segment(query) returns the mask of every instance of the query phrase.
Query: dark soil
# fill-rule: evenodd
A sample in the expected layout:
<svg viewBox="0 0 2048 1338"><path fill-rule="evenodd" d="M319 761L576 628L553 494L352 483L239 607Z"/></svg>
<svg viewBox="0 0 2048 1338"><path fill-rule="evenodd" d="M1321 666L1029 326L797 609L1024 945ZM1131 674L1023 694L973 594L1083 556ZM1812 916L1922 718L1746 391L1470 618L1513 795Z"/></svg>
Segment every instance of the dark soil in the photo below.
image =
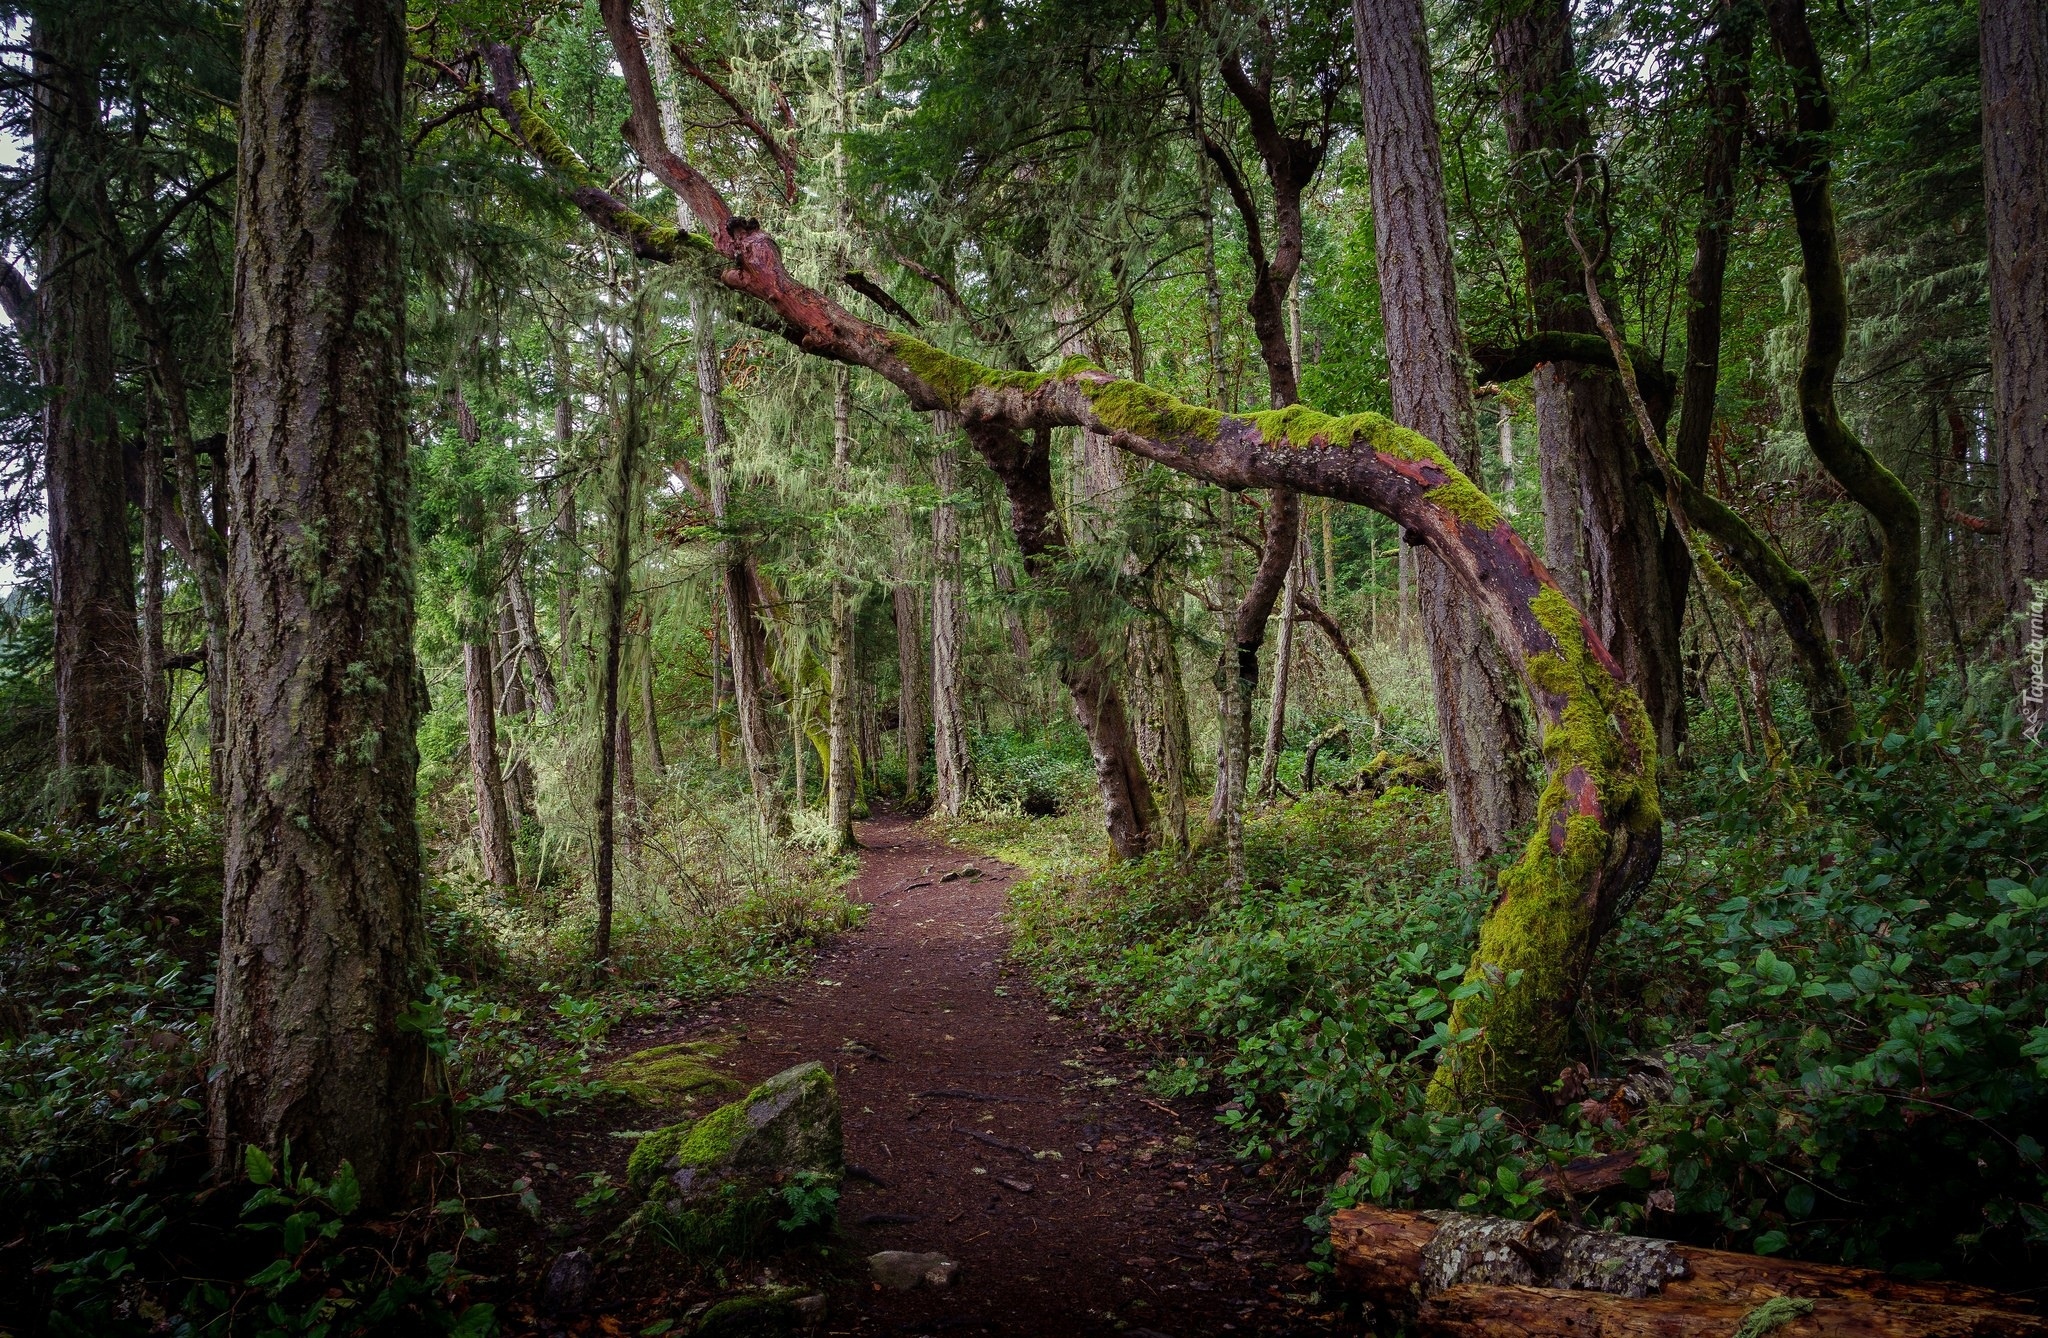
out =
<svg viewBox="0 0 2048 1338"><path fill-rule="evenodd" d="M848 893L872 908L866 925L824 949L809 980L781 982L754 995L655 1019L621 1042L620 1053L675 1041L727 1036L736 1042L718 1064L749 1085L802 1060L820 1059L838 1075L849 1166L836 1238L774 1258L714 1269L695 1267L651 1241L618 1256L605 1238L623 1217L624 1201L591 1215L571 1207L593 1169L621 1180L630 1142L615 1131L653 1128L690 1112L611 1107L599 1117L485 1125L491 1143L479 1169L493 1180L527 1167L549 1231L506 1240L470 1266L499 1275L499 1311L510 1332L634 1334L668 1319L680 1333L692 1304L769 1283L800 1284L828 1294L827 1334L1312 1334L1339 1332L1339 1317L1314 1300L1302 1206L1230 1156L1205 1107L1149 1097L1136 1056L1075 1020L1049 1014L1041 994L1005 956L1004 893L1017 871L944 845L904 819L886 817L861 825L861 873ZM867 1280L866 1255L886 1249L938 1252L961 1265L951 1288L885 1292ZM580 1245L598 1258L597 1284L582 1314L549 1315L540 1301L540 1281L555 1253ZM510 1199L485 1219L515 1229Z"/></svg>

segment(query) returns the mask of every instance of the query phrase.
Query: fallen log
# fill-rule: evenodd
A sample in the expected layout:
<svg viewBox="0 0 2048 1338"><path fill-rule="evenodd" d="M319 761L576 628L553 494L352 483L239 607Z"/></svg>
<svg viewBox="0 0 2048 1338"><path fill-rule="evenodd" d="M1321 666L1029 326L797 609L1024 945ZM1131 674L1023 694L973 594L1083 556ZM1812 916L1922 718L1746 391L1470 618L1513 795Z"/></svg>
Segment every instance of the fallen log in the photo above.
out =
<svg viewBox="0 0 2048 1338"><path fill-rule="evenodd" d="M1331 1239L1339 1280L1377 1305L1405 1311L1458 1287L1470 1285L1572 1290L1701 1305L1754 1306L1776 1296L1875 1303L1965 1308L2027 1315L2035 1308L2030 1300L1959 1283L1898 1279L1873 1270L1711 1250L1669 1241L1582 1230L1548 1212L1531 1223L1448 1212L1418 1212L1361 1207L1340 1211L1331 1218ZM1606 1329L1546 1330L1601 1335Z"/></svg>
<svg viewBox="0 0 2048 1338"><path fill-rule="evenodd" d="M1779 1296L1754 1305L1663 1298L1635 1299L1603 1293L1518 1286L1461 1285L1423 1302L1417 1310L1415 1332L1434 1338L1549 1338L1552 1334L1580 1338L1842 1338L2044 1338L2048 1325L2037 1317L1992 1309L1854 1299L1797 1299Z"/></svg>

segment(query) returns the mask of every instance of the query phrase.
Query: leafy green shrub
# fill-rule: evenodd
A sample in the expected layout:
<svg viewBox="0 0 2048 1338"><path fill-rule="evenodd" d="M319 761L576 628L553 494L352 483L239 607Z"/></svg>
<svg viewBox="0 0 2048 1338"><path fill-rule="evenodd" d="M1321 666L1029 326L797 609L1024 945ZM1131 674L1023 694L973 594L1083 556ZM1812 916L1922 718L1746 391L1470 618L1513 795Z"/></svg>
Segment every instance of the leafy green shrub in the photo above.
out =
<svg viewBox="0 0 2048 1338"><path fill-rule="evenodd" d="M1094 774L1086 743L1075 726L1066 723L1037 732L1015 730L976 736L970 742L974 783L974 802L985 810L1041 817L1055 815L1086 799L1092 792Z"/></svg>
<svg viewBox="0 0 2048 1338"><path fill-rule="evenodd" d="M1729 1246L2008 1280L2037 1266L2048 1236L2048 1175L2040 1140L2048 1124L2048 755L1991 731L1923 718L1912 732L1876 740L1864 762L1837 773L1753 772L1740 760L1703 767L1671 785L1669 852L1659 877L1608 938L1577 1022L1582 1071L1563 1073L1549 1118L1430 1111L1423 1096L1487 893L1452 873L1439 800L1400 790L1372 803L1319 794L1247 825L1251 890L1224 898L1216 861L1158 856L1107 870L1050 872L1015 890L1018 947L1061 1003L1087 1001L1178 1053L1153 1070L1155 1087L1178 1096L1213 1090L1246 1155L1275 1158L1304 1178L1339 1176L1324 1207L1367 1201L1532 1215L1547 1204L1539 1172L1588 1153L1633 1153L1632 1187L1581 1209L1600 1222ZM1650 1069L1661 1081L1646 1110L1611 1098L1625 1074ZM1667 1209L1652 1219L1648 1189L1669 1188Z"/></svg>

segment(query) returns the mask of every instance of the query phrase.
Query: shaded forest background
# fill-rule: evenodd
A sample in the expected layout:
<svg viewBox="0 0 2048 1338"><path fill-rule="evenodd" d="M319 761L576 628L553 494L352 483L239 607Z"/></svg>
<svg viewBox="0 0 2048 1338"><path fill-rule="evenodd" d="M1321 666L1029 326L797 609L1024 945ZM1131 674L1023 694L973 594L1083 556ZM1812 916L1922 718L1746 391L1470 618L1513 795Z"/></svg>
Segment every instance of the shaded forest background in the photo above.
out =
<svg viewBox="0 0 2048 1338"><path fill-rule="evenodd" d="M853 822L885 807L1033 871L1012 899L1017 951L1061 1004L1109 1023L1148 1053L1155 1096L1202 1099L1309 1223L1359 1201L1532 1216L1556 1204L1544 1171L1590 1154L1624 1155L1627 1174L1577 1207L1611 1228L2015 1287L2038 1283L2048 1242L2048 772L2030 617L2048 573L2048 416L2048 351L2043 110L1979 53L2041 22L2026 0L1543 4L1414 6L1424 121L1393 123L1400 5L1109 4L455 3L403 6L403 51L373 47L397 113L382 158L318 178L372 222L325 254L389 273L348 337L388 340L382 464L257 456L256 370L304 356L248 266L252 238L291 201L250 195L251 12L219 0L77 0L10 7L0 105L22 153L3 178L0 511L14 573L0 615L0 1068L0 1304L58 1332L489 1332L492 1231L448 1184L475 1113L569 1114L616 1097L604 1036L621 1022L802 970L824 936L852 929ZM1642 775L1655 875L1578 920L1503 925L1553 814L1542 750L1563 738L1419 526L1272 475L1229 488L1135 444L1231 436L1172 416L1028 421L987 436L998 394L1051 394L1101 372L1309 451L1370 450L1323 419L1249 417L1299 404L1423 430L1486 496L1439 503L1454 535L1505 524L1539 556L1635 694L1591 725ZM388 892L376 1015L421 1073L356 1099L388 1107L376 1152L258 1110L345 1046L272 1058L221 992L249 989L266 917ZM677 235L736 236L772 234L795 281L989 375L913 367L954 402L917 404L853 357L816 357L739 307ZM298 794L361 798L368 844L301 859L294 891L263 880L307 811ZM1453 289L1400 218L1393 153L1427 126ZM329 645L322 727L280 707L296 651L256 647L263 618ZM2033 126L2031 194L1987 177L1986 107ZM736 218L716 224L648 164L650 132L716 185ZM262 524L270 479L329 496L324 521L278 539ZM241 1211L234 1268L196 1276L175 1241ZM659 126L632 102L609 21L624 15L651 67ZM371 595L323 587L327 545L390 559ZM314 773L378 750L381 791ZM365 1215L407 1223L372 1245Z"/></svg>

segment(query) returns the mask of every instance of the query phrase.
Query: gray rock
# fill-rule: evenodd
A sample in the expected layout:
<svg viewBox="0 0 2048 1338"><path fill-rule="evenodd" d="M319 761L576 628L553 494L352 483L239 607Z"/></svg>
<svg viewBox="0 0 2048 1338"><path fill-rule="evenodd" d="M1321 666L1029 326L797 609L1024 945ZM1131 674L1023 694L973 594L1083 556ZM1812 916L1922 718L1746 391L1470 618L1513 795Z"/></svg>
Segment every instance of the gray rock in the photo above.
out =
<svg viewBox="0 0 2048 1338"><path fill-rule="evenodd" d="M579 1248L564 1252L552 1262L545 1275L541 1291L541 1307L548 1313L562 1315L578 1313L587 1306L595 1281L595 1264L587 1252Z"/></svg>
<svg viewBox="0 0 2048 1338"><path fill-rule="evenodd" d="M824 1321L827 1311L827 1298L822 1292L796 1298L790 1302L790 1307L801 1324L808 1328L815 1328Z"/></svg>
<svg viewBox="0 0 2048 1338"><path fill-rule="evenodd" d="M877 1284L896 1290L911 1290L922 1284L936 1288L951 1286L959 1265L940 1254L892 1250L870 1255L868 1261L871 1279Z"/></svg>

